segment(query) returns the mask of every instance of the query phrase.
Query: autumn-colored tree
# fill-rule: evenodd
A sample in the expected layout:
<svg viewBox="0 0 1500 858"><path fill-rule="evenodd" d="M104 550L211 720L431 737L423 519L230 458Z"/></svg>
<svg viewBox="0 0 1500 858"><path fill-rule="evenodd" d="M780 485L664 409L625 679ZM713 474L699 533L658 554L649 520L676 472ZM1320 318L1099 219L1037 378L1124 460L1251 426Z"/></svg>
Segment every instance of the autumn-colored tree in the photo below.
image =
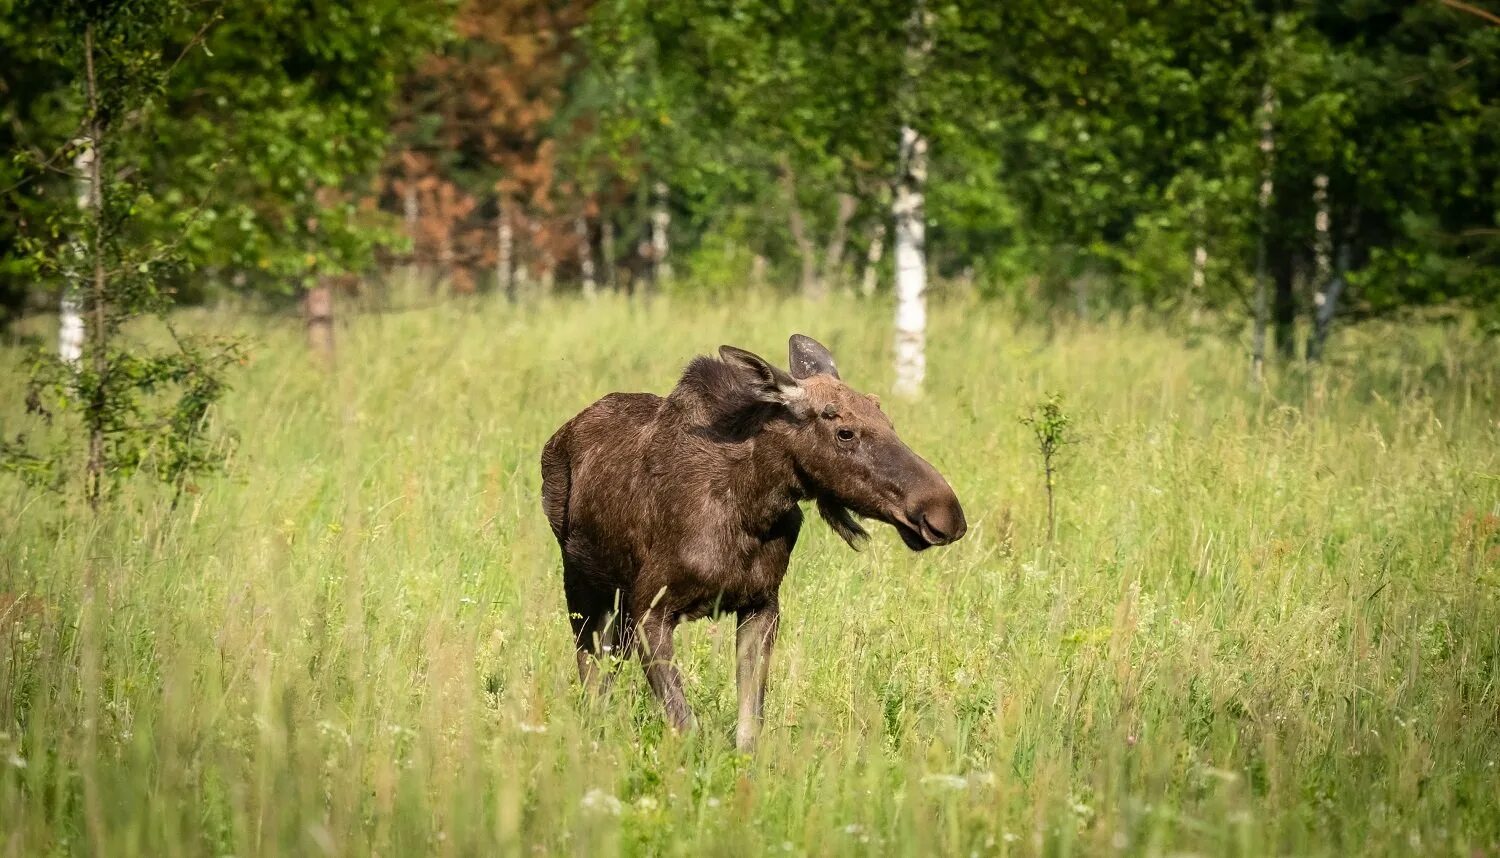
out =
<svg viewBox="0 0 1500 858"><path fill-rule="evenodd" d="M559 139L568 137L572 124L558 119L571 80L581 64L575 32L586 20L592 0L465 0L458 12L454 37L405 81L395 149L386 169L387 203L402 211L412 242L412 263L432 267L459 292L474 291L485 278L505 290L532 283L548 289L560 265L581 270L580 257L591 231L579 228L579 217L593 218L599 205L579 182L558 176Z"/></svg>

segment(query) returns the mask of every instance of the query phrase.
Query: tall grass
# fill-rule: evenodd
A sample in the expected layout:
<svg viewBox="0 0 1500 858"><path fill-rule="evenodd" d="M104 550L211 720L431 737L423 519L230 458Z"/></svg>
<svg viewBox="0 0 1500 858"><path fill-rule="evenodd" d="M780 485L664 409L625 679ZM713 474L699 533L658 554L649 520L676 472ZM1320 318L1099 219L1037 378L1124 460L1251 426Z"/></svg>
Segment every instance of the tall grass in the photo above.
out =
<svg viewBox="0 0 1500 858"><path fill-rule="evenodd" d="M577 691L555 546L538 505L538 450L554 428L606 391L668 389L687 359L729 341L783 361L786 335L803 330L831 345L852 384L882 394L890 382L888 308L839 300L822 306L752 299L732 307L612 302L516 308L479 298L414 312L357 317L341 332L336 370L316 371L292 322L202 315L193 324L247 331L258 345L220 416L241 438L227 478L202 480L174 512L156 492L139 488L98 519L6 481L0 505L0 845L5 855L1012 854L1496 854L1500 829L1500 357L1461 329L1388 327L1341 335L1335 366L1284 372L1259 393L1248 389L1241 343L1183 338L1133 323L1059 330L1045 338L980 303L938 307L931 322L929 395L915 404L886 399L899 431L950 478L970 514L971 534L958 545L913 556L887 528L859 555L811 519L792 563L761 751L751 760L733 753L733 620L690 624L679 631L679 654L701 730L683 739L666 732L637 667L628 664L606 705L591 710ZM1047 547L1041 468L1019 415L1050 391L1064 392L1079 435L1058 481L1058 538ZM7 350L0 377L7 428L20 418L20 352Z"/></svg>

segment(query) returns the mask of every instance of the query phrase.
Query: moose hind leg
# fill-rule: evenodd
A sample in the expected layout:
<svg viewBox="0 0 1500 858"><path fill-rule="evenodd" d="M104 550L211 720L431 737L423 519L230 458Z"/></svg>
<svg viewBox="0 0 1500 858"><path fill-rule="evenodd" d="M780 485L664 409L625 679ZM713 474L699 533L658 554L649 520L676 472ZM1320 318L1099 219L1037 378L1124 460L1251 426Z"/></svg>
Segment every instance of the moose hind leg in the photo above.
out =
<svg viewBox="0 0 1500 858"><path fill-rule="evenodd" d="M607 692L613 680L613 665L611 661L620 651L619 647L625 616L618 610L618 594L612 591L605 593L578 586L566 586L568 607L575 646L575 653L580 681L586 691L594 698Z"/></svg>

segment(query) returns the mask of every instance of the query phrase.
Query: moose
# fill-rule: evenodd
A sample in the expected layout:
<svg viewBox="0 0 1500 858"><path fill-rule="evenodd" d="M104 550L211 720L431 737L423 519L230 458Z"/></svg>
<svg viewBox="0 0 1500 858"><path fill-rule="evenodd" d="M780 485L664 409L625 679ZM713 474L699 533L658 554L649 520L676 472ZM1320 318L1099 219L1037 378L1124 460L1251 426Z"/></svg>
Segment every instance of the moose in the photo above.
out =
<svg viewBox="0 0 1500 858"><path fill-rule="evenodd" d="M565 590L581 683L594 695L604 691L612 677L604 658L635 651L672 727L683 732L695 724L673 656L673 630L682 621L729 613L737 616L738 749L749 753L760 731L769 661L780 620L778 593L802 524L801 501L812 501L832 529L855 549L868 535L856 517L885 521L914 552L957 541L968 529L960 502L942 474L903 443L876 398L845 385L827 348L799 333L789 341L790 373L743 349L721 345L717 359L701 355L690 363L670 395L613 392L564 423L545 445L541 458L543 509L561 549Z"/></svg>

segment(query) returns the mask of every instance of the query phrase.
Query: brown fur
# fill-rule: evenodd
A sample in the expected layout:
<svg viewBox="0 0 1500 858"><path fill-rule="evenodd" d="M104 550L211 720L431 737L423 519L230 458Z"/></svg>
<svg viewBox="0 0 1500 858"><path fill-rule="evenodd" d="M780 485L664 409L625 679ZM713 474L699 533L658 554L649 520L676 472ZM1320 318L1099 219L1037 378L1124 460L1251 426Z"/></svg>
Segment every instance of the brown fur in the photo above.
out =
<svg viewBox="0 0 1500 858"><path fill-rule="evenodd" d="M814 500L823 518L852 546L867 536L855 515L888 521L914 551L957 540L966 528L960 503L939 473L902 443L876 401L841 382L828 351L810 338L793 336L789 353L796 378L750 353L725 346L717 358L695 358L669 396L611 393L570 420L548 441L542 453L543 507L562 551L565 589L583 682L596 690L607 678L596 659L605 651L639 649L652 689L662 699L673 726L685 729L693 721L671 658L672 630L679 621L733 611L740 618L740 747L751 746L760 719L766 666L779 620L778 592L802 523L801 501Z"/></svg>

